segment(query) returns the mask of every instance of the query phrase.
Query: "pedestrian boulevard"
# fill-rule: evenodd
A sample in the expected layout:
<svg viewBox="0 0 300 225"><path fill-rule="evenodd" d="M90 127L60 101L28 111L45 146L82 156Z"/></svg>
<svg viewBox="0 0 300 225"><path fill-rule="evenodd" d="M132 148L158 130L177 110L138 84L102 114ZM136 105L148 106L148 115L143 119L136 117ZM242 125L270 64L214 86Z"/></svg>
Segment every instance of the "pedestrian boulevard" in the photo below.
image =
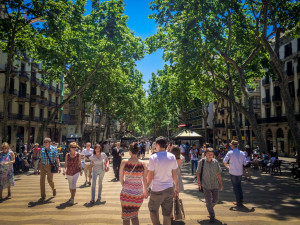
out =
<svg viewBox="0 0 300 225"><path fill-rule="evenodd" d="M121 187L120 183L112 181L113 177L112 166L109 172L105 174L103 185L102 201L93 205L89 205L90 197L90 187L84 185L84 175L80 177L77 183L77 192L75 198L75 205L70 206L67 202L70 197L68 186L68 182L62 174L54 174L54 181L57 189L57 193L56 197L52 198L52 192L47 182L46 184L46 202L42 204L36 201L40 198L40 193L39 176L28 173L15 176L15 187L12 188L12 199L6 200L0 204L0 225L31 224L53 224L57 225L70 224L122 224L121 215L121 208L119 198ZM245 208L238 209L233 206L234 196L229 178L228 172L224 171L223 176L224 191L220 193L219 204L215 206L216 218L215 224L242 225L252 224L256 225L275 224L300 224L300 218L299 214L300 204L300 182L292 179L285 176L284 172L282 176L272 176L269 174L264 174L259 171L254 171L252 182L243 182L245 204ZM185 164L183 174L185 193L179 195L183 200L186 217L184 221L175 222L172 224L210 224L202 193L199 193L194 178L188 171L190 164ZM148 200L145 200L140 210L139 216L140 220L140 224L151 224L148 208ZM3 197L7 196L7 190L4 190Z"/></svg>

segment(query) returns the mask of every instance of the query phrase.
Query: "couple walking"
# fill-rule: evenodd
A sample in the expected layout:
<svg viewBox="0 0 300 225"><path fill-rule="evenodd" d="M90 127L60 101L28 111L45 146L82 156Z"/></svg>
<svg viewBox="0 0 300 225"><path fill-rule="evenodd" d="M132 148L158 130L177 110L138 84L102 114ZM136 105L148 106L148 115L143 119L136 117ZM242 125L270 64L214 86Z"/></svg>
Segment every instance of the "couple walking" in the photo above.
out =
<svg viewBox="0 0 300 225"><path fill-rule="evenodd" d="M131 157L128 161L123 160L120 167L120 181L123 187L120 196L122 211L123 224L130 224L130 219L133 224L139 224L138 216L138 212L144 198L147 198L147 190L152 182L152 188L148 205L152 222L155 225L160 225L159 216L159 207L162 206L163 222L164 225L171 225L171 220L170 216L173 208L173 197L178 195L179 189L178 184L177 169L178 167L175 155L166 151L167 140L163 137L158 137L156 140L156 148L158 152L152 155L149 160L148 170L145 164L137 159L138 151L138 144L133 142L130 146L130 153Z"/></svg>

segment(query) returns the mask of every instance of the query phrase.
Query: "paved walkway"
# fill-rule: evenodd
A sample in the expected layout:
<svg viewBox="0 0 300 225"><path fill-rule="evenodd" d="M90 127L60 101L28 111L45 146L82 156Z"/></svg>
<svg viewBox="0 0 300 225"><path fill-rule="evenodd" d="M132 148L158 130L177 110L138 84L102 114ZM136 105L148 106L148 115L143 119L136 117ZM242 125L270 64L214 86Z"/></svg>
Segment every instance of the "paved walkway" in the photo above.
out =
<svg viewBox="0 0 300 225"><path fill-rule="evenodd" d="M39 185L39 176L27 174L23 174L15 176L16 184L12 191L12 199L0 203L0 225L31 224L53 224L57 225L70 224L121 224L121 209L119 199L119 195L121 188L120 182L112 182L113 176L112 168L104 177L104 184L101 204L90 206L90 187L83 187L84 177L79 178L77 186L78 187L74 206L70 206L66 202L69 198L68 182L63 175L57 173L54 177L55 184L57 188L57 196L53 199L50 187L46 183L47 191L47 202L42 205L37 202L40 196ZM253 180L250 182L243 182L246 207L241 209L233 207L234 196L229 178L228 172L224 171L223 175L224 191L220 193L220 201L215 208L217 220L215 224L241 225L254 224L252 225L285 224L300 224L300 218L299 214L300 204L300 182L287 177L288 173L285 170L281 176L274 176L266 174L253 170ZM176 222L172 224L210 224L208 220L208 215L203 198L203 194L199 194L193 177L188 173L190 164L186 164L183 170L184 176L185 193L180 195L183 200L184 207L186 214L186 220L183 222ZM147 209L148 200L145 200L140 210L139 216L141 224L151 224L148 208ZM3 197L8 193L5 189Z"/></svg>

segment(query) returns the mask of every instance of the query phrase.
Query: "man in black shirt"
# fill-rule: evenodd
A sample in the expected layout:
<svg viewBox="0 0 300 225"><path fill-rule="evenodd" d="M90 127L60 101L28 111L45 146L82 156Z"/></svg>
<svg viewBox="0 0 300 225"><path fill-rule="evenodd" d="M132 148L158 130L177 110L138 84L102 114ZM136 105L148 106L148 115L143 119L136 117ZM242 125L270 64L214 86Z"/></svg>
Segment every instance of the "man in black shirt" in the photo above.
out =
<svg viewBox="0 0 300 225"><path fill-rule="evenodd" d="M115 179L118 180L119 180L119 170L122 159L122 157L124 154L124 153L121 147L120 146L120 142L118 142L117 141L115 149L114 147L112 151L113 161L113 168L115 176Z"/></svg>

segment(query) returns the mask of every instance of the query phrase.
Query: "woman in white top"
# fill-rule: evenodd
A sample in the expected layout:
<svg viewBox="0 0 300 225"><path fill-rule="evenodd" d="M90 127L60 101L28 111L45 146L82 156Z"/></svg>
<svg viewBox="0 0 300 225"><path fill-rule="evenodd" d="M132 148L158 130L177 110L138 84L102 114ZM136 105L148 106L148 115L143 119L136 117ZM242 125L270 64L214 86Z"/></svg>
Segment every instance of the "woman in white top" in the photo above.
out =
<svg viewBox="0 0 300 225"><path fill-rule="evenodd" d="M89 171L89 175L90 179L92 178L91 198L90 204L94 204L95 202L95 191L97 178L99 175L98 186L98 196L97 201L101 201L102 184L105 172L106 171L108 171L108 159L106 155L102 150L100 145L96 144L94 148L94 153L92 157L90 157L91 162Z"/></svg>

